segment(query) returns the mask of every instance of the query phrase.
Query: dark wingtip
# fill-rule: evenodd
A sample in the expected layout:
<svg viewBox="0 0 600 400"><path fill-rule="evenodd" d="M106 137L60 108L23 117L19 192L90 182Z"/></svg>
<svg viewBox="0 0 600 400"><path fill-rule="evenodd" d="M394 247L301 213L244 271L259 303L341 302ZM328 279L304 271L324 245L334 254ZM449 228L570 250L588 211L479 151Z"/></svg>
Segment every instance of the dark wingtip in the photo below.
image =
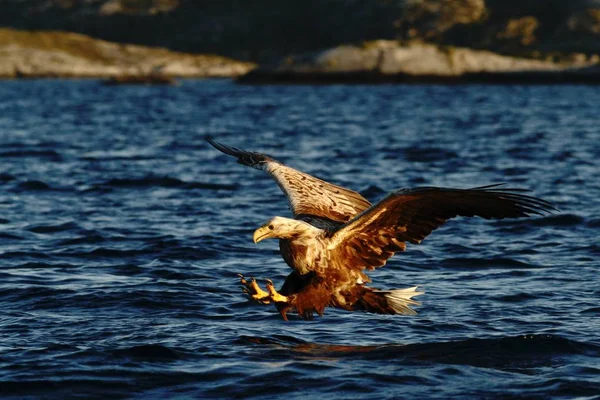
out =
<svg viewBox="0 0 600 400"><path fill-rule="evenodd" d="M519 206L523 207L523 211L528 215L538 215L542 216L547 214L560 213L560 210L552 203L537 197L521 194L531 192L529 189L506 187L504 183L497 183L495 184L473 188L473 190L480 190L492 193L502 194L512 198L515 201L519 203Z"/></svg>
<svg viewBox="0 0 600 400"><path fill-rule="evenodd" d="M262 169L261 165L269 161L275 161L274 159L266 155L259 153L244 151L234 147L230 147L218 142L214 140L209 136L205 136L204 139L215 148L221 152L228 155L238 158L238 163L258 169Z"/></svg>
<svg viewBox="0 0 600 400"><path fill-rule="evenodd" d="M210 144L214 147L218 149L219 149L220 146L223 146L220 143L214 140L213 140L212 136L205 136L204 139Z"/></svg>
<svg viewBox="0 0 600 400"><path fill-rule="evenodd" d="M214 140L209 136L205 136L204 139L215 148L223 153L236 157L240 157L243 152L236 148L230 147L218 142Z"/></svg>
<svg viewBox="0 0 600 400"><path fill-rule="evenodd" d="M490 184L473 188L470 190L483 190L493 188L498 188L502 186L505 186L506 184L505 182L502 182L498 183Z"/></svg>
<svg viewBox="0 0 600 400"><path fill-rule="evenodd" d="M491 184L470 189L468 190L480 190L489 191L491 190L501 192L499 191L512 192L531 192L531 190L529 189L517 188L506 187L507 183L493 183L495 184Z"/></svg>
<svg viewBox="0 0 600 400"><path fill-rule="evenodd" d="M219 143L214 140L213 141L213 137L209 135L205 135L204 137L204 141L205 140L209 143L214 147L219 144Z"/></svg>

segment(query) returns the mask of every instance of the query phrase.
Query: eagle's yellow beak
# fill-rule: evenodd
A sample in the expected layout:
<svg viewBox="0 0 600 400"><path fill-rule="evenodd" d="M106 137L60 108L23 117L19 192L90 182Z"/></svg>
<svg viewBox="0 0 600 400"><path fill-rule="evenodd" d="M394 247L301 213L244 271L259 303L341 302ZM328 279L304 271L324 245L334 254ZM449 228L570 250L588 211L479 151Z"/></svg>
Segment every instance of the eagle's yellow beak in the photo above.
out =
<svg viewBox="0 0 600 400"><path fill-rule="evenodd" d="M263 226L254 231L253 238L254 243L257 243L271 236L268 235L272 232L265 226Z"/></svg>

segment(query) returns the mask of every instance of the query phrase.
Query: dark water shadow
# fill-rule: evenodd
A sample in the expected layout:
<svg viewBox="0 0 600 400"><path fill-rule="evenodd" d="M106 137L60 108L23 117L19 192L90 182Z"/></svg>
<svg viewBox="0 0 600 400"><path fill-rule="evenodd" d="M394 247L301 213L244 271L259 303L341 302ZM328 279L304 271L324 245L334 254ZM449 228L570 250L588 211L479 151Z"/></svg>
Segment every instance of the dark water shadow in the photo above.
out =
<svg viewBox="0 0 600 400"><path fill-rule="evenodd" d="M554 335L530 334L510 337L478 339L474 338L457 341L433 343L366 345L343 345L311 343L289 336L274 336L269 338L242 336L239 340L239 344L252 344L267 347L262 357L311 359L322 360L340 360L359 359L373 361L403 361L404 363L412 361L480 367L527 374L535 374L534 368L550 366L555 365L555 360L567 356L579 356L596 357L600 356L600 346L575 341Z"/></svg>

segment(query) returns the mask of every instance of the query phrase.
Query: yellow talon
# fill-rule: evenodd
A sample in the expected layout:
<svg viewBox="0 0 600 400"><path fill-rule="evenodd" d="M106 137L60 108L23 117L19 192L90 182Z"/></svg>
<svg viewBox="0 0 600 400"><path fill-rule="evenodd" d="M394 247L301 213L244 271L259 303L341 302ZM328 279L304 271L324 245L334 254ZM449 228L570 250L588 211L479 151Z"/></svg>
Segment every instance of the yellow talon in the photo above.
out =
<svg viewBox="0 0 600 400"><path fill-rule="evenodd" d="M280 303L285 303L289 302L289 298L278 293L274 287L273 282L267 278L266 283L267 281L266 286L268 293L269 297L273 302Z"/></svg>
<svg viewBox="0 0 600 400"><path fill-rule="evenodd" d="M241 290L253 300L263 304L270 304L271 302L280 303L288 303L291 299L277 292L272 281L269 279L266 280L266 286L267 292L261 289L254 278L251 277L248 281L242 274L236 274L240 279L240 283L243 285Z"/></svg>
<svg viewBox="0 0 600 400"><path fill-rule="evenodd" d="M254 279L250 282L251 291L252 289L253 294L251 294L251 298L254 300L259 301L267 300L269 297L269 293L266 292L261 289L258 285Z"/></svg>
<svg viewBox="0 0 600 400"><path fill-rule="evenodd" d="M268 292L266 292L259 287L254 278L250 278L250 282L247 281L243 275L239 274L237 276L239 277L242 284L243 285L242 290L245 293L252 299L263 304L268 304L271 302L270 297Z"/></svg>

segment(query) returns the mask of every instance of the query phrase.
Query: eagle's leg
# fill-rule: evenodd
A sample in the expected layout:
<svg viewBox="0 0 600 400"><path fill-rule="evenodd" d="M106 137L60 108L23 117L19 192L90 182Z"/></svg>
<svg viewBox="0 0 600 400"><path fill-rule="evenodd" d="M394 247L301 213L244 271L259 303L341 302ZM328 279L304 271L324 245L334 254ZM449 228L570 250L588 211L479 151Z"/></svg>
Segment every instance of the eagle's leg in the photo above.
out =
<svg viewBox="0 0 600 400"><path fill-rule="evenodd" d="M254 278L252 278L248 282L242 274L238 274L239 279L240 277L240 282L243 286L242 291L247 294L253 300L263 304L270 304L271 300L270 297L270 293L266 292L259 287Z"/></svg>

